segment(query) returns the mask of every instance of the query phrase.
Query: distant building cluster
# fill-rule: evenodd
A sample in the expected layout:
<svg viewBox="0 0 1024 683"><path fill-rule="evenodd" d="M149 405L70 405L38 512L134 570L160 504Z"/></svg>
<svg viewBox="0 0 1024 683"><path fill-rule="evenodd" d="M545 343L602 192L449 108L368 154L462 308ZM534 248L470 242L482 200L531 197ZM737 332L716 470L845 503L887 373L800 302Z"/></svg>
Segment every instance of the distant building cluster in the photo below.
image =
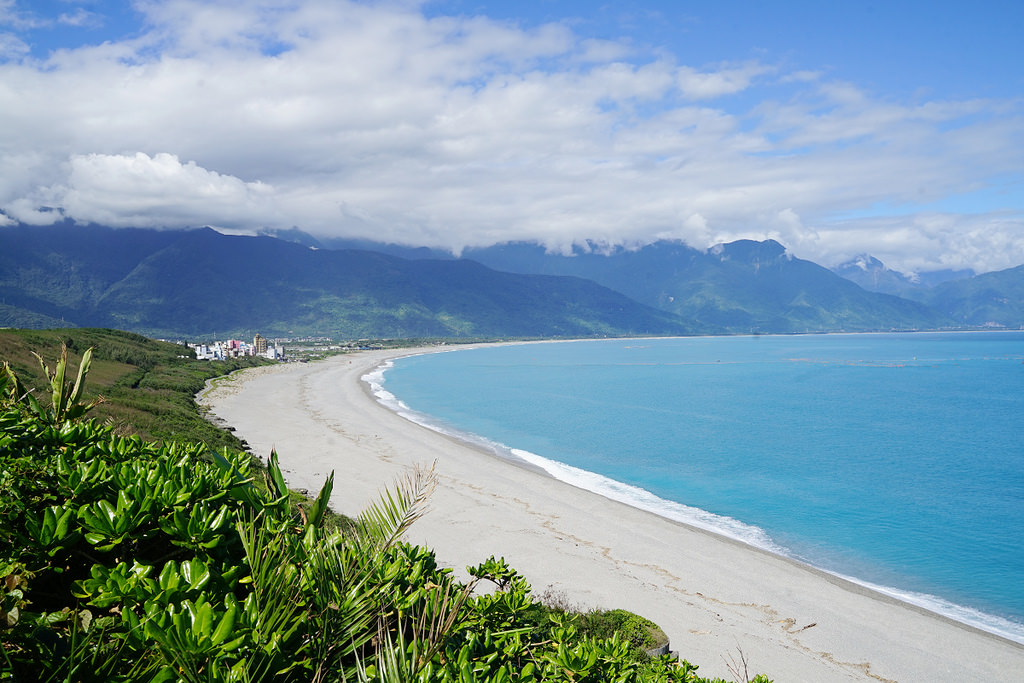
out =
<svg viewBox="0 0 1024 683"><path fill-rule="evenodd" d="M189 344L199 360L221 360L249 356L260 356L275 360L285 360L285 349L277 343L271 345L269 341L258 333L254 337L252 343L239 340L230 340L205 343Z"/></svg>

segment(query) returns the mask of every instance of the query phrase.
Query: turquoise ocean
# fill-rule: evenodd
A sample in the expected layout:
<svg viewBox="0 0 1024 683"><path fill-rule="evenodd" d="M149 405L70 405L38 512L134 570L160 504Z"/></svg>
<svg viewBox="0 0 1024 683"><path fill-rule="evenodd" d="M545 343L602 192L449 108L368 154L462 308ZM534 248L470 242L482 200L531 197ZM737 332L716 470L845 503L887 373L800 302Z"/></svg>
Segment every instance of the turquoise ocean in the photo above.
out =
<svg viewBox="0 0 1024 683"><path fill-rule="evenodd" d="M1024 643L1024 332L994 332L718 337L558 342L485 347L401 358L366 376L381 401L409 419L484 447L497 457L524 460L573 485L785 555L982 629Z"/></svg>

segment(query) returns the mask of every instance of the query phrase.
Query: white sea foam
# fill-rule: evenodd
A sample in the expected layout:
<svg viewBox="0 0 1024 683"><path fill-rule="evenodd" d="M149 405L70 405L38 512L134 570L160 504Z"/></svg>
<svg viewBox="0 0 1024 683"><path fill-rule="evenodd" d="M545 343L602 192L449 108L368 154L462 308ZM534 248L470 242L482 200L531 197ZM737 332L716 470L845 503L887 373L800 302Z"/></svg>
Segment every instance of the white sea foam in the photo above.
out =
<svg viewBox="0 0 1024 683"><path fill-rule="evenodd" d="M394 366L389 359L361 378L381 404L407 420L447 436L453 437L505 459L514 460L538 468L554 478L612 500L691 526L739 541L754 547L786 557L803 561L786 548L774 542L763 529L734 519L659 497L644 489L490 440L482 436L455 429L425 414L415 411L383 387L385 373ZM834 571L817 567L828 573L874 591L962 623L1016 642L1024 644L1024 625L1004 618L950 602L937 596L876 584Z"/></svg>
<svg viewBox="0 0 1024 683"><path fill-rule="evenodd" d="M837 572L828 572L836 576L874 591L978 629L1024 645L1024 625L1001 617L983 612L976 609L956 604L940 597L928 594L904 590L882 585L876 584Z"/></svg>
<svg viewBox="0 0 1024 683"><path fill-rule="evenodd" d="M777 554L787 554L786 549L776 543L761 529L730 517L715 514L704 510L661 498L645 489L611 479L602 475L551 460L524 450L511 448L513 455L544 470L553 477L577 487L668 519L713 532Z"/></svg>

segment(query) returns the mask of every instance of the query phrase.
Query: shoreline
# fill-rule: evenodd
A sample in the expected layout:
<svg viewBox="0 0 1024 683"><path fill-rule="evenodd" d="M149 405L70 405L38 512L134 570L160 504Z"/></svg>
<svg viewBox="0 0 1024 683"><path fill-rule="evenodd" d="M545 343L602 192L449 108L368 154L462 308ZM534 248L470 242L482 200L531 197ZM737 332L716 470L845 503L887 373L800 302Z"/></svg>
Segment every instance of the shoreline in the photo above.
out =
<svg viewBox="0 0 1024 683"><path fill-rule="evenodd" d="M435 432L464 446L478 451L481 455L502 460L583 491L600 496L609 501L647 512L667 521L783 559L805 569L833 578L851 590L859 590L881 599L888 599L987 636L995 637L1024 647L1024 633L1013 632L1014 622L1004 622L1002 618L951 602L937 595L910 592L860 579L854 576L817 566L791 554L776 544L759 529L736 519L722 516L658 497L643 489L567 465L466 432L445 428L427 415L411 409L378 383L392 364L394 358L383 361L360 380L368 396L413 424ZM688 511L701 513L721 522L733 522L756 537L763 536L761 543L710 523L672 516L671 509L678 506ZM585 475L600 484L611 483L614 487L589 486L575 482L568 476L560 476L555 470L567 470ZM616 489L630 489L655 504L645 507L641 499L626 500ZM975 622L957 618L956 613L967 613L979 615ZM418 352L394 357L403 358L431 352ZM474 349L484 344L466 346ZM555 466L550 471L546 465Z"/></svg>
<svg viewBox="0 0 1024 683"><path fill-rule="evenodd" d="M623 607L652 619L664 628L679 655L699 665L701 675L728 677L727 658L741 650L755 670L779 681L790 680L946 680L953 676L1012 681L1024 668L1024 646L843 577L718 534L618 502L500 457L472 443L423 427L380 404L362 377L392 358L449 349L431 347L350 354L303 366L281 366L242 373L207 389L201 399L263 458L276 446L290 486L317 491L332 468L337 473L332 508L352 515L410 465L437 462L438 486L429 513L410 530L409 540L435 549L440 563L457 569L501 554L529 580L538 596L547 590L585 609Z"/></svg>
<svg viewBox="0 0 1024 683"><path fill-rule="evenodd" d="M889 599L988 636L996 637L1024 647L1024 632L1014 631L1015 623L973 608L953 603L937 595L912 592L860 579L855 576L817 566L791 554L776 544L759 529L734 518L722 516L659 497L643 489L531 453L492 441L482 436L445 427L427 415L411 409L380 384L382 374L391 367L393 358L384 361L360 379L366 394L387 409L418 426L435 432L485 456L498 459L622 505L647 512L668 521L784 559L808 570L820 573L845 583L851 589L863 590L881 599ZM718 521L738 525L743 534L697 519L685 519L691 511ZM568 476L560 476L556 470L582 474L595 481L591 487ZM641 494L642 499L635 497L628 501L620 492L623 488ZM954 616L961 613L977 615L974 622ZM419 351L394 358L405 358L430 352ZM672 508L684 508L683 512L673 517ZM464 347L468 349L484 345L478 344Z"/></svg>

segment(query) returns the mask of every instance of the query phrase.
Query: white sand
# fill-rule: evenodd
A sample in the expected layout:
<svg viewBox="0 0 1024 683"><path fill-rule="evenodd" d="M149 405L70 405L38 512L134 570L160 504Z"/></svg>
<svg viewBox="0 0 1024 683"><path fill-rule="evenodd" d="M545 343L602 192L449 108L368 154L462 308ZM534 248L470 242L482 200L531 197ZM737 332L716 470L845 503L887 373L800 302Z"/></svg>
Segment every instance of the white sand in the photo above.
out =
<svg viewBox="0 0 1024 683"><path fill-rule="evenodd" d="M700 674L733 680L727 664L744 653L752 675L762 671L777 682L886 681L1024 681L1024 646L967 627L768 553L619 504L502 460L404 420L370 398L360 378L384 360L409 351L388 351L339 356L326 361L252 370L220 382L202 399L264 458L276 447L289 485L316 493L331 470L337 472L332 508L353 515L412 465L436 463L438 482L429 513L414 525L408 540L434 548L442 565L460 568L502 555L530 581L537 595L550 588L580 607L626 608L660 624L681 656L700 666Z"/></svg>

